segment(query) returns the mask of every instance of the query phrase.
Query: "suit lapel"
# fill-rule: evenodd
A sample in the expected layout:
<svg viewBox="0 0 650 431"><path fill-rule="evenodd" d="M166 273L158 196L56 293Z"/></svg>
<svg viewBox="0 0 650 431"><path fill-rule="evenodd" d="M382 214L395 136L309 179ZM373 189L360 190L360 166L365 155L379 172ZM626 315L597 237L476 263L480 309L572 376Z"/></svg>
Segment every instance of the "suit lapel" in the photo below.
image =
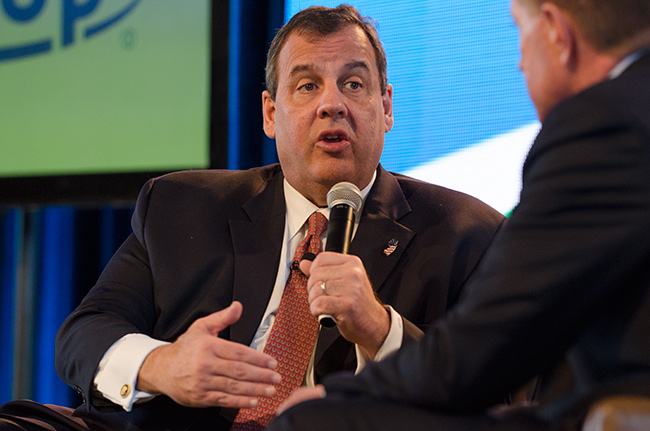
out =
<svg viewBox="0 0 650 431"><path fill-rule="evenodd" d="M399 219L410 213L411 209L396 178L380 167L375 185L366 200L360 224L350 248L350 253L356 255L362 259L370 280L375 290L380 291L384 282L395 266L403 253L414 236L414 232L410 229L399 223ZM397 240L397 247L389 254L383 253L389 246L391 240Z"/></svg>
<svg viewBox="0 0 650 431"><path fill-rule="evenodd" d="M276 277L282 245L286 210L283 189L283 174L277 174L266 183L263 190L244 204L243 208L251 220L229 220L234 250L234 276L233 299L240 301L244 305L242 318L230 327L230 339L249 345L258 327L271 295Z"/></svg>
<svg viewBox="0 0 650 431"><path fill-rule="evenodd" d="M384 282L395 266L403 253L414 236L414 232L399 223L399 219L410 213L411 209L396 178L379 166L377 178L364 204L363 212L358 229L350 246L350 253L360 257L366 269L373 287L376 291L380 291ZM340 335L337 331L321 331L318 341L315 357L316 365L325 352ZM391 254L387 255L383 252L388 246L389 240L398 240L397 248Z"/></svg>

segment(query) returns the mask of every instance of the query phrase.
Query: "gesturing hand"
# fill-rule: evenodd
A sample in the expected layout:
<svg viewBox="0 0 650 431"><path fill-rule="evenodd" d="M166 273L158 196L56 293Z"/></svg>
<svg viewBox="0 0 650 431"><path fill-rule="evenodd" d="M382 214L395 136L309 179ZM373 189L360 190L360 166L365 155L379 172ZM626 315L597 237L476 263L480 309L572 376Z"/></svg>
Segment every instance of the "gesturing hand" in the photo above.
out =
<svg viewBox="0 0 650 431"><path fill-rule="evenodd" d="M247 346L219 338L219 332L239 320L242 310L242 303L234 302L227 308L196 320L174 343L157 348L148 355L143 363L138 376L137 389L153 394L165 394L181 405L196 407L218 406L235 408L254 407L257 403L256 396L273 396L277 390L273 385L280 382L280 374L274 371L277 361L270 356L257 351Z"/></svg>

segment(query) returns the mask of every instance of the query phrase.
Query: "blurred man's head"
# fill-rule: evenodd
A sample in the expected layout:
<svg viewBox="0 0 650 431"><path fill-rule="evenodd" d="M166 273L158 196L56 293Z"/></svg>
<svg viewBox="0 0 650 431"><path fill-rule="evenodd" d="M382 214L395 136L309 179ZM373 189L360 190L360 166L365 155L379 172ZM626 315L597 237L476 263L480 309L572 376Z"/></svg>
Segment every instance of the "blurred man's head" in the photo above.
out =
<svg viewBox="0 0 650 431"><path fill-rule="evenodd" d="M521 68L526 76L529 92L542 121L551 109L561 101L605 79L613 66L625 56L650 43L650 2L646 0L512 0L512 13L520 29L521 45Z"/></svg>
<svg viewBox="0 0 650 431"><path fill-rule="evenodd" d="M361 189L368 185L378 165L383 150L384 136L392 127L392 87L386 83L386 60L373 27L360 18L356 9L347 6L333 9L311 8L300 13L286 25L293 26L293 30L281 29L269 52L268 90L263 93L264 128L267 135L275 139L279 158L286 180L304 196L319 206L326 206L326 194L333 185L342 181L352 182Z"/></svg>
<svg viewBox="0 0 650 431"><path fill-rule="evenodd" d="M576 23L587 41L600 51L608 51L626 43L650 27L650 2L646 0L514 0L534 11L539 11L543 3L553 3L566 12Z"/></svg>

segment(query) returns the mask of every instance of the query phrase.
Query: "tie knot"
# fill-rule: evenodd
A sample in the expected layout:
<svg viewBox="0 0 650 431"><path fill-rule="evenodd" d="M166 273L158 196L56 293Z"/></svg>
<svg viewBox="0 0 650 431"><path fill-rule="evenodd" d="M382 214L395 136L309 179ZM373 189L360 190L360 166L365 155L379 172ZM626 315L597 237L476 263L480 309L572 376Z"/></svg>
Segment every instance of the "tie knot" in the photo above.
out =
<svg viewBox="0 0 650 431"><path fill-rule="evenodd" d="M328 222L327 218L321 213L316 211L309 216L308 223L308 236L313 235L319 238L326 228L327 228Z"/></svg>

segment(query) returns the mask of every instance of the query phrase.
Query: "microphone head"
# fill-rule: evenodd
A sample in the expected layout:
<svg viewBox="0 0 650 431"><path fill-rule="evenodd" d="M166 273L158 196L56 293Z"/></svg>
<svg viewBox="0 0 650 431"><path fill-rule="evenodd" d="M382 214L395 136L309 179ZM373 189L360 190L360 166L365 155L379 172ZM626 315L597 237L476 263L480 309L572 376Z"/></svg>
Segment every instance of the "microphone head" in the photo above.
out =
<svg viewBox="0 0 650 431"><path fill-rule="evenodd" d="M362 202L362 198L360 190L355 184L348 182L339 182L330 189L327 195L327 199L328 207L331 208L339 204L346 204L353 208L355 215L361 206Z"/></svg>

